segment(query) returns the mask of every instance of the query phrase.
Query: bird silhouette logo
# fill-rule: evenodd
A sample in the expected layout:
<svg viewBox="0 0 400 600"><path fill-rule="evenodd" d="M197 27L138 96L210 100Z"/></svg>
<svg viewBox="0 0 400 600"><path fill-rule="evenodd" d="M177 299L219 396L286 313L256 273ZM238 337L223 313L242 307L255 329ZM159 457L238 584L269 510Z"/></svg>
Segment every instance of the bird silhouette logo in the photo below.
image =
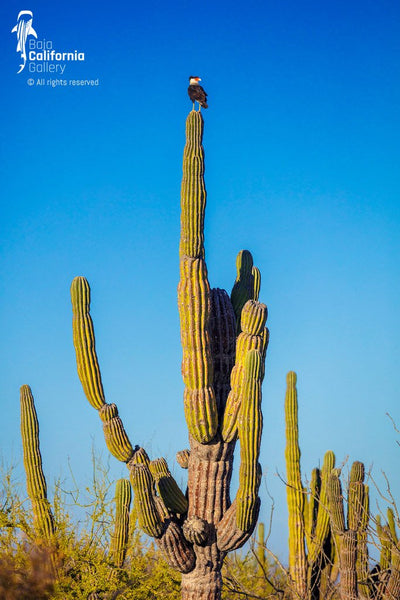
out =
<svg viewBox="0 0 400 600"><path fill-rule="evenodd" d="M29 35L33 35L37 39L37 32L32 28L33 14L30 10L24 10L19 12L17 19L17 23L12 30L12 33L17 33L17 46L16 51L21 53L22 63L18 72L19 73L23 70L26 64L27 57L26 52L26 42Z"/></svg>

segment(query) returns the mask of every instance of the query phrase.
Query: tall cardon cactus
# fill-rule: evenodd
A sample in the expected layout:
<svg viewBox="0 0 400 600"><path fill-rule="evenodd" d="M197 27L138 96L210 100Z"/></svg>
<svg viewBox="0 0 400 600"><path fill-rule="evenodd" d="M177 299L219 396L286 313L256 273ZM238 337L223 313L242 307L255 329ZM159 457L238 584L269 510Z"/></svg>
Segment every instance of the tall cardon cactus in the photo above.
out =
<svg viewBox="0 0 400 600"><path fill-rule="evenodd" d="M86 280L80 276L72 282L73 332L79 377L88 400L99 412L108 448L115 457L127 464L134 493L134 508L143 531L155 538L170 565L182 573L182 599L187 600L218 600L221 596L221 566L227 553L243 545L252 533L256 524L260 503L258 492L261 476L261 469L258 461L262 428L261 391L268 338L266 306L258 301L260 274L249 251L240 251L237 260L237 277L230 297L223 289L210 289L204 251L204 222L206 195L204 180L203 119L199 112L192 111L187 118L181 196L180 276L178 299L183 353L182 372L185 387L183 403L191 448L178 452L177 459L181 466L188 469L188 487L186 495L181 491L172 476L164 459L150 460L145 451L130 443L115 404L106 404L96 352L93 326L90 314L90 289ZM240 439L239 487L235 499L231 503L230 488L235 444Z"/></svg>

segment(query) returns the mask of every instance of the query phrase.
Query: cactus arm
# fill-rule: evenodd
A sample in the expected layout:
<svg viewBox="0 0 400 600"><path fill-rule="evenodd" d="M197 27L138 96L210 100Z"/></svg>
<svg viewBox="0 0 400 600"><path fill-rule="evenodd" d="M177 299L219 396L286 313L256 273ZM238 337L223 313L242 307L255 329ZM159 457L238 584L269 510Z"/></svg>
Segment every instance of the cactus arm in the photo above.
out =
<svg viewBox="0 0 400 600"><path fill-rule="evenodd" d="M251 527L248 531L244 531L238 527L237 523L238 519L238 515L237 500L235 499L217 526L217 542L219 550L224 553L233 551L243 546L253 533L258 517L260 506L260 499L257 500L254 510L254 520L251 525Z"/></svg>
<svg viewBox="0 0 400 600"><path fill-rule="evenodd" d="M163 519L157 509L157 505L154 499L154 488L153 479L149 467L145 464L130 464L130 478L134 494L134 504L137 515L140 528L151 537L160 538L163 532Z"/></svg>
<svg viewBox="0 0 400 600"><path fill-rule="evenodd" d="M217 529L217 543L220 550L226 552L234 550L243 545L254 530L258 516L260 504L258 496L258 491L261 479L261 469L258 461L262 427L261 398L262 354L256 350L251 350L246 354L242 391L242 399L238 421L238 429L241 448L241 459L239 471L239 487L234 501L220 522Z"/></svg>
<svg viewBox="0 0 400 600"><path fill-rule="evenodd" d="M235 362L236 334L236 327L235 316L230 299L226 291L218 288L211 289L211 310L209 328L213 366L213 382L215 393L218 412L218 421L221 423L227 400L228 395L230 391L230 375Z"/></svg>
<svg viewBox="0 0 400 600"><path fill-rule="evenodd" d="M154 537L166 560L171 567L182 573L190 573L195 566L195 556L192 546L187 542L179 525L170 518L168 511L160 497L155 496L154 481L149 466L144 462L136 463L132 460L129 466L131 483L134 490L134 508L137 515L139 527L150 536ZM156 468L153 463L153 471Z"/></svg>
<svg viewBox="0 0 400 600"><path fill-rule="evenodd" d="M43 539L47 542L51 541L53 535L55 530L54 521L51 509L50 504L47 498L47 487L42 465L42 460L39 441L39 425L33 397L31 390L28 385L23 385L20 390L21 422L21 432L23 449L24 465L26 476L27 492L31 501L34 520L34 526L37 537Z"/></svg>
<svg viewBox="0 0 400 600"><path fill-rule="evenodd" d="M265 527L263 522L259 522L257 529L257 536L256 557L258 565L258 573L261 577L266 574L266 565L265 542Z"/></svg>
<svg viewBox="0 0 400 600"><path fill-rule="evenodd" d="M186 143L184 151L181 197L180 277L178 288L178 303L180 318L182 350L183 348L182 375L185 386L184 395L184 411L189 432L199 443L208 443L215 437L218 425L218 414L213 381L213 369L209 331L211 295L204 255L204 217L206 198L204 179L204 153L202 145L203 121L200 113L192 111L186 120Z"/></svg>
<svg viewBox="0 0 400 600"><path fill-rule="evenodd" d="M237 333L239 336L241 329L241 313L244 306L248 300L255 298L254 292L257 292L257 286L255 289L253 269L253 259L251 253L247 250L242 250L237 254L236 265L237 275L231 294L231 300L236 317L237 329ZM256 286L260 280L258 279Z"/></svg>
<svg viewBox="0 0 400 600"><path fill-rule="evenodd" d="M75 348L78 373L85 395L92 406L97 409L101 408L105 402L104 393L95 345L95 339L92 320L90 314L90 288L86 279L82 277L76 277L73 281L71 287L71 297L73 309L73 339Z"/></svg>
<svg viewBox="0 0 400 600"><path fill-rule="evenodd" d="M266 351L267 336L265 334L265 324L268 313L265 305L253 300L249 300L242 309L241 317L242 323L242 331L237 338L236 349L236 356L235 365L232 370L231 377L231 390L228 397L223 418L221 433L224 441L229 442L236 439L238 430L238 419L241 403L241 397L245 367L245 361L247 353L251 350L256 350L262 353L262 363L261 382L264 374L264 363Z"/></svg>
<svg viewBox="0 0 400 600"><path fill-rule="evenodd" d="M304 498L304 516L305 532L308 551L308 555L310 558L310 552L314 542L318 504L320 495L321 479L321 473L319 468L313 468L311 475L309 499L305 493Z"/></svg>
<svg viewBox="0 0 400 600"><path fill-rule="evenodd" d="M166 462L164 458L160 458L150 462L150 470L153 476L158 494L169 511L182 515L187 512L188 504L187 499L172 476L169 470Z"/></svg>
<svg viewBox="0 0 400 600"><path fill-rule="evenodd" d="M130 482L126 479L120 479L116 482L115 499L116 508L115 519L115 524L114 531L111 538L110 549L110 557L113 564L118 568L122 568L125 560L127 549L129 530L129 514L131 502L131 487Z"/></svg>
<svg viewBox="0 0 400 600"><path fill-rule="evenodd" d="M325 454L323 464L321 471L321 486L318 500L317 513L315 521L315 529L311 545L309 547L308 559L310 564L314 563L321 554L330 531L330 520L329 513L327 509L328 505L327 490L327 484L329 476L335 464L335 454L331 451L327 451Z"/></svg>
<svg viewBox="0 0 400 600"><path fill-rule="evenodd" d="M350 478L348 494L348 529L358 531L361 525L363 518L364 496L364 480L365 472L363 463L356 461L352 464L350 475Z"/></svg>
<svg viewBox="0 0 400 600"><path fill-rule="evenodd" d="M258 302L261 285L261 275L260 271L257 267L253 266L252 270L253 280L253 293L252 298Z"/></svg>
<svg viewBox="0 0 400 600"><path fill-rule="evenodd" d="M254 528L257 517L258 491L261 479L261 468L258 462L260 448L262 428L261 397L261 384L262 362L261 354L256 350L252 350L247 353L245 361L245 371L243 380L242 399L238 422L238 430L241 450L239 474L239 488L236 496L237 504L237 527L245 532Z"/></svg>
<svg viewBox="0 0 400 600"><path fill-rule="evenodd" d="M89 284L84 277L76 277L73 281L71 287L71 298L73 310L73 337L76 354L78 373L85 395L92 406L97 409L103 424L104 437L109 451L119 460L127 463L133 457L135 450L131 444L118 414L118 410L115 404L106 404L104 394L99 365L95 348L95 338L93 325L90 313L90 302L91 296Z"/></svg>
<svg viewBox="0 0 400 600"><path fill-rule="evenodd" d="M300 467L300 450L298 436L298 408L296 384L297 378L295 372L289 372L287 376L287 387L285 399L286 434L286 447L285 451L287 480L287 499L289 515L289 571L295 591L301 599L306 598L307 578L307 561L304 540L305 536L304 517L304 495Z"/></svg>
<svg viewBox="0 0 400 600"><path fill-rule="evenodd" d="M128 463L132 458L135 451L130 442L125 430L121 419L118 414L118 410L116 404L104 404L99 411L99 415L103 423L103 431L107 447L113 456L122 462Z"/></svg>
<svg viewBox="0 0 400 600"><path fill-rule="evenodd" d="M191 572L195 566L196 558L192 546L185 538L180 527L173 521L168 521L165 531L158 544L162 551L166 560L171 567L182 573L186 574Z"/></svg>
<svg viewBox="0 0 400 600"><path fill-rule="evenodd" d="M178 451L176 454L176 459L179 465L184 469L188 469L190 454L190 450L188 449L183 449L185 450Z"/></svg>
<svg viewBox="0 0 400 600"><path fill-rule="evenodd" d="M399 540L398 539L396 528L395 518L393 509L389 507L387 510L387 521L391 536L391 539L394 544L397 544Z"/></svg>
<svg viewBox="0 0 400 600"><path fill-rule="evenodd" d="M357 577L359 584L359 588L361 595L365 598L372 598L372 592L369 579L369 563L368 540L369 507L369 486L365 484L364 489L363 507L361 523L357 535L357 546L358 550L357 561Z"/></svg>

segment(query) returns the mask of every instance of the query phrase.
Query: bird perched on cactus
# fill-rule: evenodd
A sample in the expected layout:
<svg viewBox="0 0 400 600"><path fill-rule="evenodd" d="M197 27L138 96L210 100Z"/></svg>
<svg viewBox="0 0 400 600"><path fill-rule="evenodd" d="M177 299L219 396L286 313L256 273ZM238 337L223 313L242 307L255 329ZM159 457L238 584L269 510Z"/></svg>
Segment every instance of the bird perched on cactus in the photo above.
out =
<svg viewBox="0 0 400 600"><path fill-rule="evenodd" d="M207 99L207 94L203 88L199 83L202 79L200 77L190 76L189 81L188 94L193 103L193 111L195 107L195 102L197 101L199 105L199 112L201 107L208 108Z"/></svg>

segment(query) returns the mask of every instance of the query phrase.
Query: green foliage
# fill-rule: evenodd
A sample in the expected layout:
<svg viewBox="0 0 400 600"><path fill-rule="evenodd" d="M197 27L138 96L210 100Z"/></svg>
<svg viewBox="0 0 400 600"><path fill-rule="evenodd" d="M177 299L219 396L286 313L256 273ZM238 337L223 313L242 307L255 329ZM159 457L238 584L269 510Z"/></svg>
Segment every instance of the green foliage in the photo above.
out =
<svg viewBox="0 0 400 600"><path fill-rule="evenodd" d="M92 483L84 490L63 491L60 482L56 482L52 505L56 532L57 549L50 551L37 545L33 514L29 502L24 501L20 485L15 482L13 468L2 469L2 486L0 492L0 599L5 600L84 600L90 596L106 600L116 597L127 600L174 600L180 597L180 578L165 562L160 553L148 539L140 534L135 524L131 522L124 567L118 568L109 553L110 541L114 532L116 506L113 495L115 485L109 478L108 468L94 452ZM55 560L57 569L57 578L52 568Z"/></svg>

